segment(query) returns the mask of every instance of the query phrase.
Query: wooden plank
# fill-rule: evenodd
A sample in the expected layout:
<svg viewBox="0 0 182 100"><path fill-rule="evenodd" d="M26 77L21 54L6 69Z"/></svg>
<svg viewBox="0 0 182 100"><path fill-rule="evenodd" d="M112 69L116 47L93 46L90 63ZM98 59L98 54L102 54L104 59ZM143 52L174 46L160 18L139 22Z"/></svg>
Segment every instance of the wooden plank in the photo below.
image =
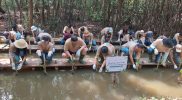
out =
<svg viewBox="0 0 182 100"><path fill-rule="evenodd" d="M3 52L8 52L9 48L9 45L4 48L1 47L3 47L7 44L0 44L0 51ZM63 51L64 50L63 45L56 45L54 46L56 50L57 51ZM38 49L38 45L31 45L27 48L29 49L30 47L32 51L36 51Z"/></svg>
<svg viewBox="0 0 182 100"><path fill-rule="evenodd" d="M47 68L52 68L50 69L59 68L59 69L66 68L71 68L72 64L71 63L67 63L67 59L62 58L58 59L59 58L54 58L51 64L47 65ZM25 69L39 68L43 68L42 67L40 64L41 60L39 58L35 58L29 57L27 59L28 65L23 66L22 69L22 70ZM86 64L81 64L77 61L76 60L74 64L76 68L77 67L84 69L82 68L92 68L92 66L94 62L94 58L92 57L87 56L84 60L86 61ZM8 58L4 58L6 59L0 59L0 69L11 69L11 67L10 62ZM144 68L151 67L155 67L158 65L155 63L151 63L145 62L147 63L143 63L140 65ZM130 66L133 64L128 63L128 66ZM173 65L169 63L168 66L169 66ZM148 59L146 58L141 58L144 59ZM167 67L170 68L172 67Z"/></svg>
<svg viewBox="0 0 182 100"><path fill-rule="evenodd" d="M61 69L62 68L71 68L72 66L72 64L67 62L67 59L60 58L62 59L53 59L52 63L48 65L47 66L48 69L53 68L51 69L57 68ZM41 60L38 58L32 58L34 59L30 58L27 58L27 60L28 64L23 66L22 69L22 70L27 69L38 68L42 68L42 66L40 64ZM76 67L83 68L81 69L86 68L91 68L91 67L93 64L93 58L85 58L86 63L85 64L81 64L77 61L74 62L74 66ZM0 62L0 69L11 69L11 67L9 59L1 59Z"/></svg>

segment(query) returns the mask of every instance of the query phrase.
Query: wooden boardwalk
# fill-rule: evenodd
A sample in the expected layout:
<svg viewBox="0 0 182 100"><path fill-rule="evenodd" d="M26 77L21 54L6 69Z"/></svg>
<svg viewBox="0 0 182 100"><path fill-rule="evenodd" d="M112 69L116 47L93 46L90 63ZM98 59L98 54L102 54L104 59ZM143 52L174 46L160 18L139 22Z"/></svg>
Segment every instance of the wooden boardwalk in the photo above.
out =
<svg viewBox="0 0 182 100"><path fill-rule="evenodd" d="M77 61L75 61L72 65L72 63L67 63L67 59L62 58L58 59L59 58L54 58L51 64L47 65L47 69L56 69L54 70L63 69L71 69L73 64L78 70L79 69L91 69L93 64L94 58L87 57L84 59L86 62L85 64L81 64ZM41 62L39 58L34 58L30 57L30 59L28 56L27 60L28 64L23 66L21 70L27 70L27 69L29 70L42 69L42 65L41 67L40 62ZM0 69L3 70L11 70L11 67L10 62L8 58L4 58L6 59L0 59ZM141 63L142 68L148 68L155 67L158 65L155 63ZM141 58L141 62L146 61L144 62L148 62L148 59L146 58ZM173 66L170 64L169 63L167 68L171 68ZM127 65L131 67L129 68L132 68L131 64L129 64Z"/></svg>

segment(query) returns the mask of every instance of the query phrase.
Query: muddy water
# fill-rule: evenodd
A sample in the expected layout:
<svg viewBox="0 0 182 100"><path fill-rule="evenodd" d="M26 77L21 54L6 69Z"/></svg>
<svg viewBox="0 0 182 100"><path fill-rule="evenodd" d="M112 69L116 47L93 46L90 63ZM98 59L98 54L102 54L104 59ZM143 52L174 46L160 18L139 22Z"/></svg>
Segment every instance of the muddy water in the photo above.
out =
<svg viewBox="0 0 182 100"><path fill-rule="evenodd" d="M173 98L177 97L182 99L182 86L176 83L176 79L178 75L178 72L172 69L159 69L158 71L154 71L154 68L144 68L138 72L134 71L135 70L130 69L124 72L119 73L119 84L113 87L111 75L108 73L98 73L91 70L77 70L73 76L70 71L48 71L48 76L44 75L42 71L36 71L20 72L18 76L14 76L12 72L0 71L0 100L124 100L122 99L129 100L140 100L140 97L152 97L150 96L164 97L169 96ZM6 58L9 56L6 54L0 54L0 58ZM36 57L34 54L32 57ZM57 54L56 58L59 57Z"/></svg>
<svg viewBox="0 0 182 100"><path fill-rule="evenodd" d="M152 96L161 96L182 97L182 86L179 86L175 81L178 74L174 70L164 69L160 69L157 72L147 68L142 70L138 72L131 70L126 71L119 74L119 84L113 87L111 80L111 75L107 73L97 73L90 70L79 70L73 75L68 71L49 71L49 73L46 77L41 71L22 72L17 76L13 76L12 72L0 72L0 94L1 100L59 100L123 100L138 99L143 96L149 97Z"/></svg>

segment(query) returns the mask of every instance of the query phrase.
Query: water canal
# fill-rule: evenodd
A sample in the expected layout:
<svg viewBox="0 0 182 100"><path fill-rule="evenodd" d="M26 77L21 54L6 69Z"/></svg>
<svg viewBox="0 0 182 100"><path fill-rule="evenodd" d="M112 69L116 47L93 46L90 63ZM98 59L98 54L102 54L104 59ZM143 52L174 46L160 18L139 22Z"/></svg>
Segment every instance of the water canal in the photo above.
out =
<svg viewBox="0 0 182 100"><path fill-rule="evenodd" d="M156 72L149 68L146 68L138 72L132 70L128 70L119 74L119 83L117 86L113 87L111 80L111 75L107 73L99 73L84 69L85 70L77 70L75 74L72 75L70 71L49 71L49 74L45 76L42 72L38 71L34 71L22 72L17 75L19 76L15 76L10 72L0 72L0 94L1 100L124 100L122 99L128 100L132 99L137 100L141 97L145 97L158 96L158 97L165 96L169 96L174 98L177 97L182 97L182 86L176 83L176 78L178 74L174 70L166 69L160 69Z"/></svg>
<svg viewBox="0 0 182 100"><path fill-rule="evenodd" d="M182 85L177 84L176 80L179 74L178 72L172 69L168 68L167 69L163 68L159 69L158 71L154 71L154 68L144 68L138 72L134 71L136 70L129 69L124 72L119 73L119 84L113 87L111 75L108 73L100 73L87 69L80 69L75 71L75 74L71 74L71 71L66 70L57 70L59 71L51 70L48 71L48 75L44 75L42 71L38 70L32 71L25 71L21 72L16 76L13 75L13 72L9 71L1 70L0 73L0 99L3 100L142 100L143 97L150 97L154 96L157 97L161 97L182 98ZM6 58L9 56L6 54L1 54L0 58ZM34 54L28 57L36 57ZM57 54L56 58L60 56Z"/></svg>

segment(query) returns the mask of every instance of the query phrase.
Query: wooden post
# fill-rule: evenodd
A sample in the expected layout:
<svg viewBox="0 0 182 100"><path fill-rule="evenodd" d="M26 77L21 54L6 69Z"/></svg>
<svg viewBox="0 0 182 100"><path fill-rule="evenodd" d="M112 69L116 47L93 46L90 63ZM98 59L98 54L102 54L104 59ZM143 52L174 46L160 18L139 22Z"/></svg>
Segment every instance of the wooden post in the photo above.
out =
<svg viewBox="0 0 182 100"><path fill-rule="evenodd" d="M29 24L28 29L30 32L31 29L32 24L33 26L33 0L29 0ZM29 54L31 54L31 49L30 44L31 46L30 42L30 38L28 41L29 41Z"/></svg>
<svg viewBox="0 0 182 100"><path fill-rule="evenodd" d="M30 32L30 29L33 24L33 0L29 0L29 25L28 29Z"/></svg>

